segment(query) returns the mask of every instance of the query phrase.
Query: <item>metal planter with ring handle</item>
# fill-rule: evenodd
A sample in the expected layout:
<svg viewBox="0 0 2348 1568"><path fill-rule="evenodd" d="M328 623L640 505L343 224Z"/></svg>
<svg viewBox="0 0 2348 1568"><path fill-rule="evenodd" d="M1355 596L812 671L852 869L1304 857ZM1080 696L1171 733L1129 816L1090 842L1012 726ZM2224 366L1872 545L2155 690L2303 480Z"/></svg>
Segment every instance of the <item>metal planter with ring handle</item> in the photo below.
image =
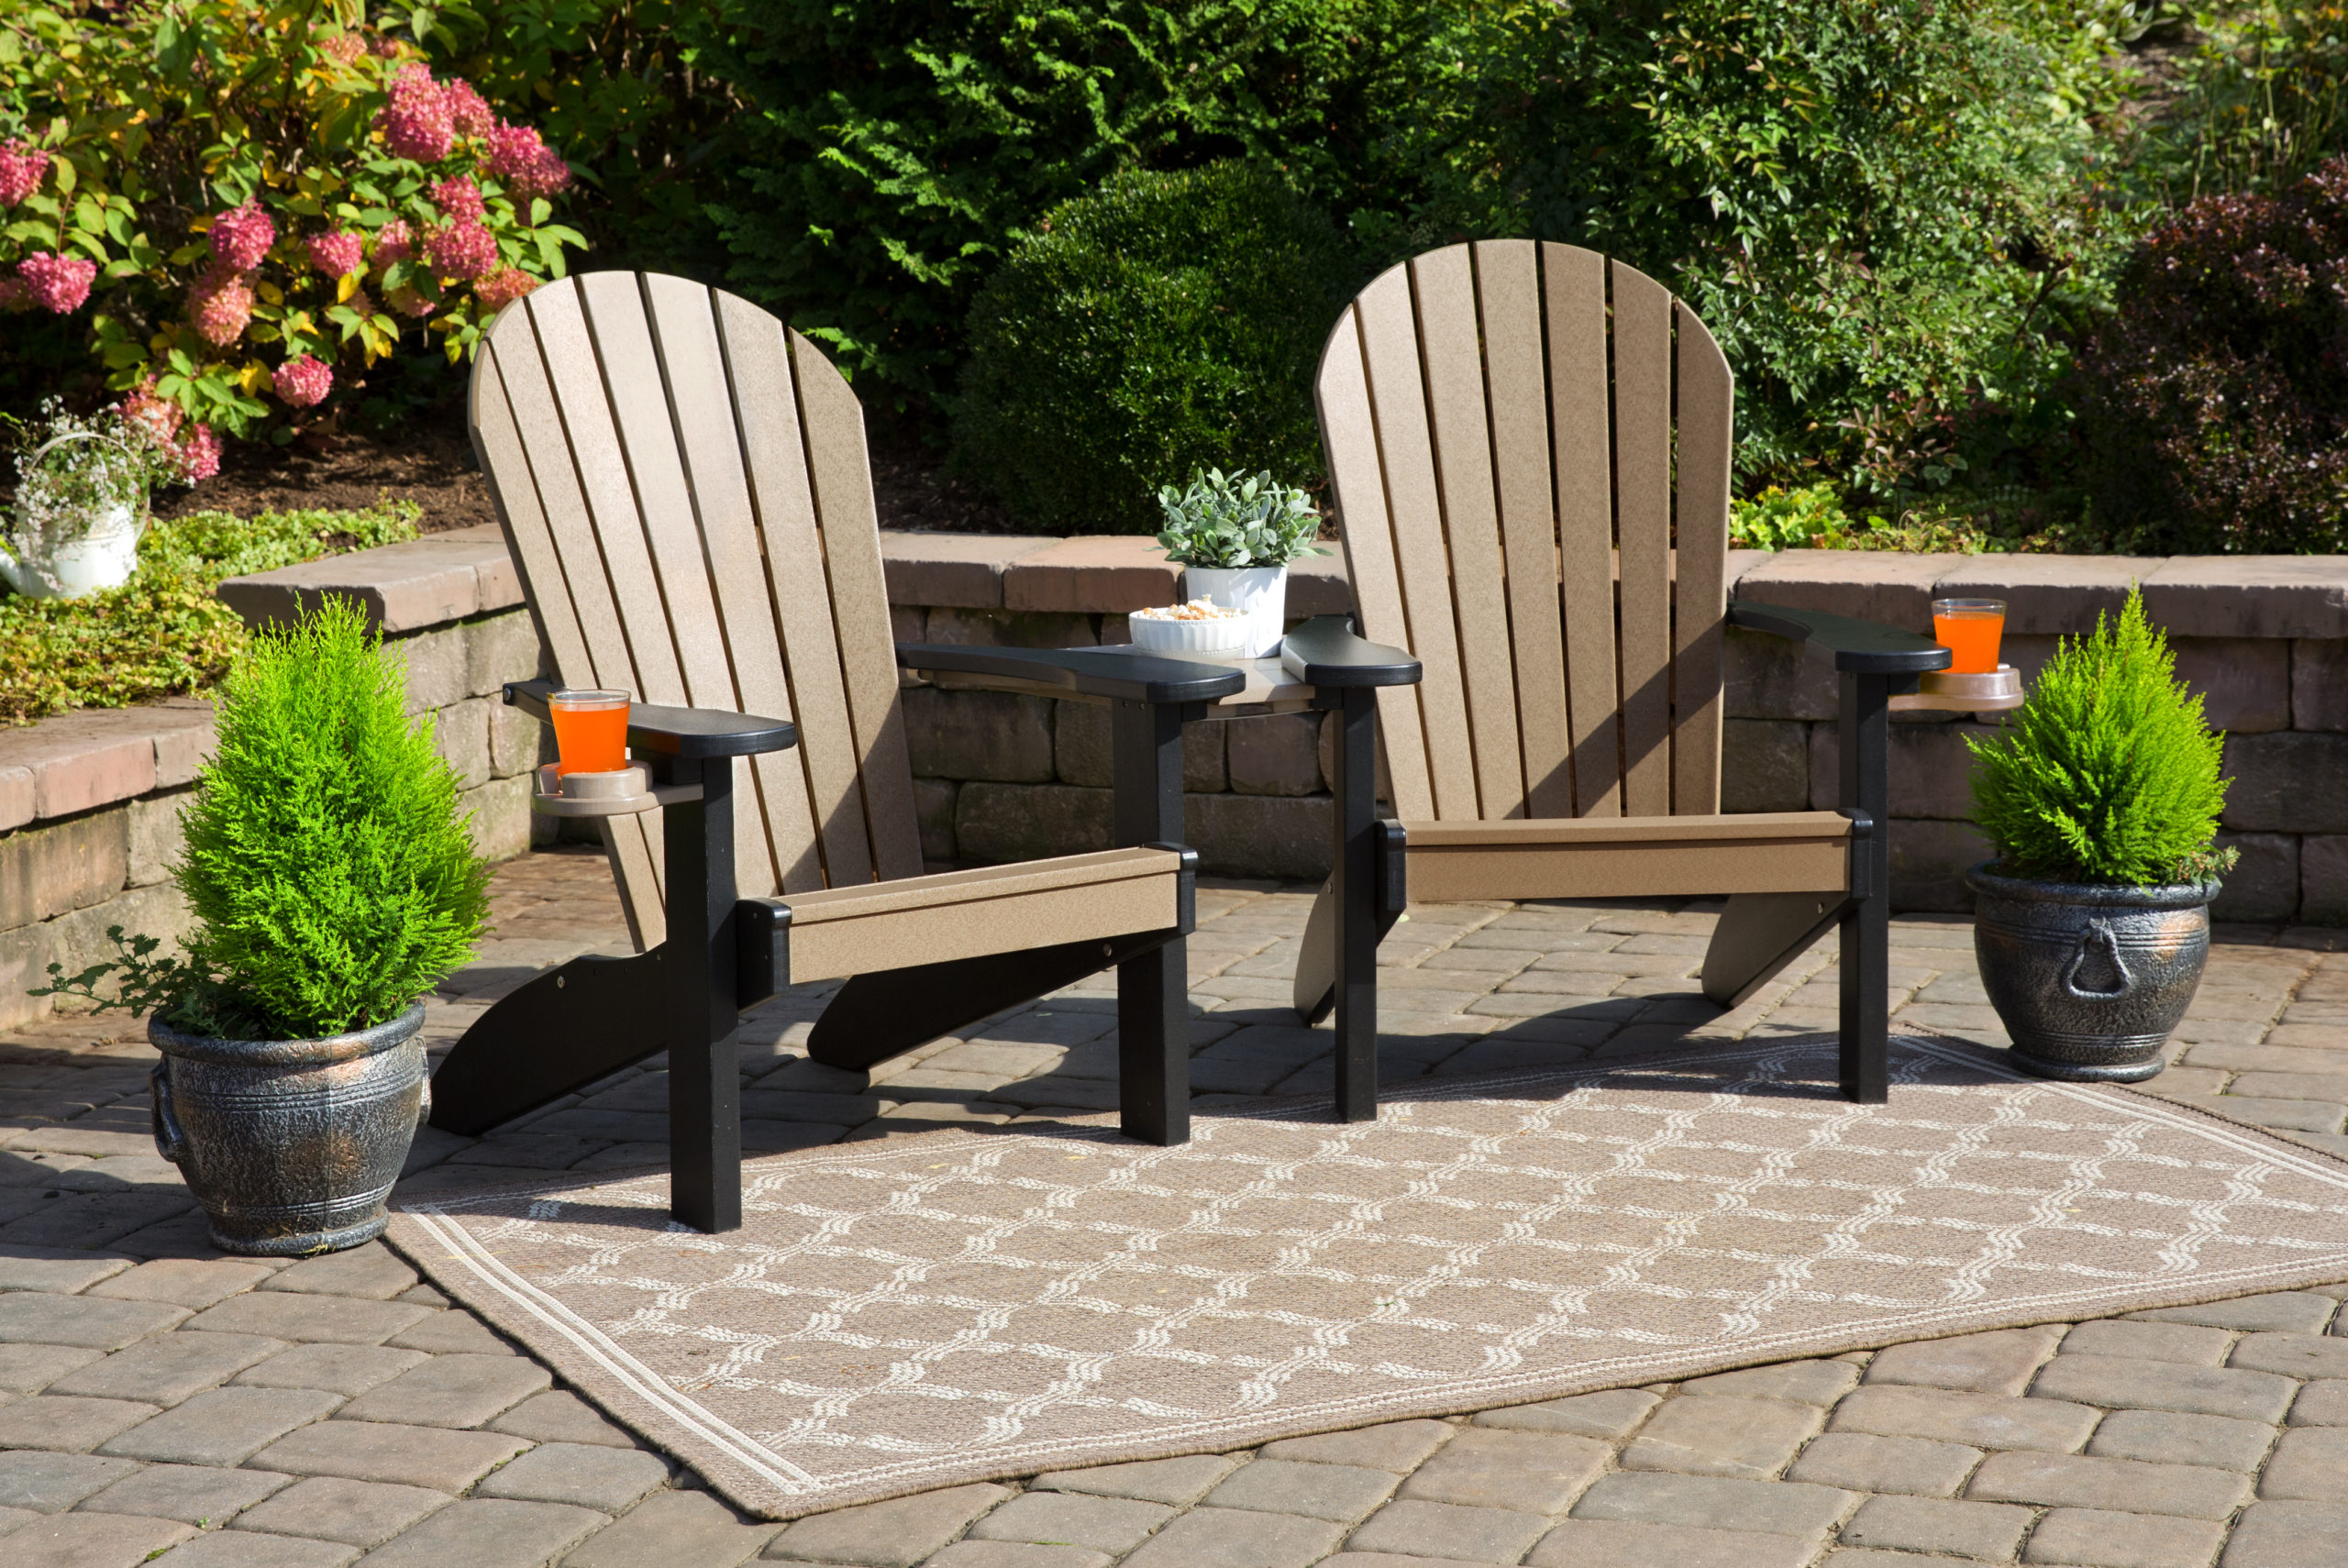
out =
<svg viewBox="0 0 2348 1568"><path fill-rule="evenodd" d="M2207 960L2210 942L2209 905L2221 889L2218 880L2149 887L2111 886L2029 880L1998 875L1988 861L1971 869L1966 881L1976 895L1975 942L1983 986L2013 1042L2013 1064L2037 1076L2067 1080L2135 1082L2153 1077L2165 1066L2162 1049L2194 998Z"/></svg>

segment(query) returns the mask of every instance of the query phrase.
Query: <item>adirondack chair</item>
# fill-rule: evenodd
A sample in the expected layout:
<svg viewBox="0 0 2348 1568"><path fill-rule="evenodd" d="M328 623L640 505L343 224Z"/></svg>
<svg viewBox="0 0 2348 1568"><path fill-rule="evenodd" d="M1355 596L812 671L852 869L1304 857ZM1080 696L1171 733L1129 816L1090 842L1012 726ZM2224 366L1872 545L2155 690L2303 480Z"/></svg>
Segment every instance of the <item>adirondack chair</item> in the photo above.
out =
<svg viewBox="0 0 2348 1568"><path fill-rule="evenodd" d="M673 1213L704 1231L740 1224L737 1015L792 983L845 977L808 1043L815 1061L858 1069L1112 966L1118 971L1122 1127L1160 1144L1189 1137L1186 935L1193 927L1194 855L1180 845L1182 722L1243 684L1235 669L1123 653L892 645L860 407L844 380L809 341L744 300L674 277L607 271L552 283L506 308L492 326L471 375L471 432L557 680L510 684L504 699L538 716L561 684L631 691L628 741L667 802L659 812L603 819L637 955L580 957L528 982L485 1011L452 1050L433 1080L434 1126L479 1132L656 1053L668 1052ZM1113 703L1118 791L1113 850L924 876L898 693L900 666L1013 677Z"/></svg>
<svg viewBox="0 0 2348 1568"><path fill-rule="evenodd" d="M1653 279L1585 248L1516 239L1449 246L1392 268L1366 287L1335 324L1317 374L1317 404L1362 636L1409 646L1423 665L1423 683L1377 693L1395 819L1379 823L1378 929L1389 929L1406 900L1727 895L1703 967L1703 994L1724 1007L1743 1000L1831 926L1841 926L1841 1086L1855 1100L1887 1098L1888 699L1952 658L1931 640L1865 621L1724 600L1733 388L1728 364L1703 323ZM1840 807L1833 812L1720 813L1723 625L1796 639L1840 672ZM1341 920L1334 889L1315 904L1297 976L1295 1005L1310 1020L1326 1008Z"/></svg>

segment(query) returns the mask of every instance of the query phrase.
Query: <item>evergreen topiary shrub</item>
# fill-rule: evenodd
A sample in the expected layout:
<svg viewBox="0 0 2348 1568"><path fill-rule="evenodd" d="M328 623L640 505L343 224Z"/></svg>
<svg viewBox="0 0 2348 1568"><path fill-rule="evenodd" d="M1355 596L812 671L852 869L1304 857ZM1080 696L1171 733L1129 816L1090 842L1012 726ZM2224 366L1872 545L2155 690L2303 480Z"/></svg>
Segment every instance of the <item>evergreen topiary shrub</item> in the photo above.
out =
<svg viewBox="0 0 2348 1568"><path fill-rule="evenodd" d="M1328 327L1360 280L1360 269L1331 220L1267 169L1230 161L1184 172L1128 172L1056 209L982 289L968 326L971 357L956 405L953 431L956 466L997 492L1023 527L1057 534L1155 532L1159 521L1156 491L1202 469L1312 475L1323 470L1310 382Z"/></svg>
<svg viewBox="0 0 2348 1568"><path fill-rule="evenodd" d="M2198 880L2230 867L2234 854L2212 848L2228 781L2221 777L2222 737L2207 727L2201 700L2174 677L2174 658L2163 633L2147 623L2139 591L2132 589L2116 624L2100 615L2092 635L2065 640L1999 738L1968 741L1977 763L1972 778L1977 823L1999 851L2001 874L2044 880L2143 886Z"/></svg>

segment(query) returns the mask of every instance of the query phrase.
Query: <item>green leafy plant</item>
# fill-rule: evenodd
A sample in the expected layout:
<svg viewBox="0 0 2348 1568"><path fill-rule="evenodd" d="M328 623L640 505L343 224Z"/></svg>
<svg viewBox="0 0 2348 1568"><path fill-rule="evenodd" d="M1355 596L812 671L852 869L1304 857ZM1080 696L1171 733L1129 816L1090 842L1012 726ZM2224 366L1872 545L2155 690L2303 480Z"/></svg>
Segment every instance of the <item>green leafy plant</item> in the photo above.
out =
<svg viewBox="0 0 2348 1568"><path fill-rule="evenodd" d="M1131 172L1050 212L1039 236L1023 244L982 292L969 319L970 362L955 406L955 464L995 491L1022 526L1051 533L1141 532L1157 522L1156 486L1166 476L1215 467L1316 473L1322 464L1310 381L1329 326L1359 278L1357 265L1331 221L1269 170L1230 162L1178 173Z"/></svg>
<svg viewBox="0 0 2348 1568"><path fill-rule="evenodd" d="M292 627L260 634L222 690L216 752L199 773L194 800L183 814L187 845L174 878L196 922L183 960L153 960L153 939L135 938L122 957L68 980L53 966L52 988L96 1000L95 983L119 968L128 984L116 1006L163 1006L165 1021L183 1029L258 1038L306 1038L387 1022L470 957L487 914L487 867L473 848L454 769L434 751L431 720L406 714L403 665L386 656L357 603L336 598Z"/></svg>
<svg viewBox="0 0 2348 1568"><path fill-rule="evenodd" d="M1770 550L1808 547L1857 547L1857 536L1884 531L1891 526L1887 519L1876 514L1855 520L1846 511L1841 489L1832 481L1821 481L1791 490L1770 485L1750 500L1739 499L1732 502L1731 542L1737 547Z"/></svg>
<svg viewBox="0 0 2348 1568"><path fill-rule="evenodd" d="M282 432L403 346L433 345L452 364L471 351L498 308L564 269L563 250L581 237L553 220L552 201L571 172L531 127L504 123L467 83L435 80L415 50L365 25L359 6L319 0L57 0L0 7L0 310L88 317L83 351L101 364L106 385L166 402L194 424L244 435L265 424Z"/></svg>
<svg viewBox="0 0 2348 1568"><path fill-rule="evenodd" d="M1999 738L1967 741L1977 761L1972 778L1977 823L1998 848L2005 874L2046 880L2144 886L2202 879L2232 867L2236 852L2212 847L2229 779L2221 777L2223 736L2208 729L2200 699L2177 679L2165 635L2147 622L2139 591L2133 588L2116 623L2100 614L2093 634L2065 640Z"/></svg>
<svg viewBox="0 0 2348 1568"><path fill-rule="evenodd" d="M244 623L213 591L218 580L313 559L340 548L362 548L415 537L420 508L396 501L362 511L301 511L262 513L249 519L216 512L195 513L155 524L139 542L140 569L125 586L72 600L0 595L0 723L21 724L75 707L115 706L208 690L223 679L249 640Z"/></svg>
<svg viewBox="0 0 2348 1568"><path fill-rule="evenodd" d="M1278 483L1268 470L1251 477L1227 476L1217 469L1195 474L1187 489L1162 488L1157 497L1166 523L1156 537L1169 559L1192 567L1221 569L1280 567L1302 556L1328 553L1312 545L1322 518L1307 491Z"/></svg>

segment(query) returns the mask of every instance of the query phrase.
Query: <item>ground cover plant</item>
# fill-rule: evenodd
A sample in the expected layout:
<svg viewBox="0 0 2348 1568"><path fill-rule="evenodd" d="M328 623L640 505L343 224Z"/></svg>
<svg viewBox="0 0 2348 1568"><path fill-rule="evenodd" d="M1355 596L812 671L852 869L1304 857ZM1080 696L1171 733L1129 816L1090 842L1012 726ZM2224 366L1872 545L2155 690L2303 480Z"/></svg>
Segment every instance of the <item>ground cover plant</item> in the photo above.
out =
<svg viewBox="0 0 2348 1568"><path fill-rule="evenodd" d="M1023 527L1049 533L1155 532L1161 486L1206 468L1317 474L1322 467L1310 383L1327 326L1359 280L1357 259L1328 216L1291 191L1277 171L1228 161L1189 172L1131 171L1106 181L1098 193L1058 205L983 288L970 315L969 364L953 415L957 469L991 485Z"/></svg>
<svg viewBox="0 0 2348 1568"><path fill-rule="evenodd" d="M401 349L462 359L499 307L560 271L577 233L553 221L552 199L570 181L569 167L531 126L503 120L468 83L437 80L414 50L358 21L358 8L303 0L62 0L0 10L0 311L10 311L10 380L96 401L86 369L92 355L107 388L161 398L199 425L239 435L288 428ZM50 329L23 335L28 315Z"/></svg>
<svg viewBox="0 0 2348 1568"><path fill-rule="evenodd" d="M110 707L206 690L221 681L249 638L242 620L215 595L215 586L226 578L267 570L335 552L415 537L418 511L411 504L391 503L363 512L289 512L243 518L221 513L196 513L155 524L139 542L140 569L125 586L76 600L35 600L14 594L0 596L0 719L17 725L74 707Z"/></svg>

